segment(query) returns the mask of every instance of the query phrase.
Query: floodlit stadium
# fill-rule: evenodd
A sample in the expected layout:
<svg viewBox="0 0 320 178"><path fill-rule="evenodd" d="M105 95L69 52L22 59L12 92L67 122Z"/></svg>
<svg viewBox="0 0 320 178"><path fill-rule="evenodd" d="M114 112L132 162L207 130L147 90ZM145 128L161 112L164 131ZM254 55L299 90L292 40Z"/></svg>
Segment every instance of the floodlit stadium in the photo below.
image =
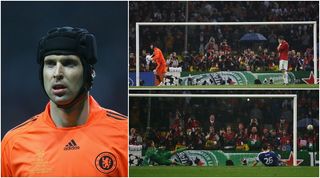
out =
<svg viewBox="0 0 320 178"><path fill-rule="evenodd" d="M319 177L319 32L319 3L307 1L300 2L268 1L263 2L195 1L146 2L132 1L129 4L129 115L130 119L129 152L129 175L135 177L181 177L280 177ZM164 64L167 69L163 72Z"/></svg>
<svg viewBox="0 0 320 178"><path fill-rule="evenodd" d="M150 53L150 43L156 44L163 54L167 64L167 72L160 86L167 88L181 88L196 87L200 89L207 87L215 88L220 85L235 88L244 86L250 88L294 88L317 87L318 66L317 47L318 41L317 37L318 27L318 4L313 2L298 3L293 1L289 11L285 7L289 5L284 2L253 2L247 3L237 2L233 3L223 2L169 2L161 5L157 2L143 3L131 2L130 7L130 12L135 15L130 19L130 40L129 49L130 53L129 62L130 78L129 82L130 86L142 86L152 88L154 84L154 70L156 65L146 58ZM282 35L289 44L288 59L288 85L283 85L283 75L279 67L278 38ZM301 6L310 7L308 15L303 18L297 17L292 8ZM147 16L139 16L137 11L139 7L148 9ZM235 10L234 14L230 11L224 17L222 10L227 11L226 7ZM258 9L262 10L261 15L251 16ZM171 17L174 13L173 6L181 13ZM160 12L165 7L171 9L170 15L167 11ZM246 14L242 14L239 9L246 9Z"/></svg>
<svg viewBox="0 0 320 178"><path fill-rule="evenodd" d="M136 91L129 94L130 101L129 108L130 121L129 152L130 176L150 176L154 175L163 176L256 176L256 172L264 170L259 176L317 176L319 163L318 155L319 145L319 131L318 100L319 94L317 90L310 91L299 90L301 91L277 91L260 94L264 91L251 91L249 95L247 91L218 91L214 92L206 91L161 91L145 94ZM263 145L267 145L287 164L269 169L261 163L254 167L252 166ZM164 165L151 157L146 159L149 140L154 141L159 155L167 151L184 150L171 155L172 164ZM312 130L306 128L310 125L314 126ZM275 169L280 171L271 174Z"/></svg>

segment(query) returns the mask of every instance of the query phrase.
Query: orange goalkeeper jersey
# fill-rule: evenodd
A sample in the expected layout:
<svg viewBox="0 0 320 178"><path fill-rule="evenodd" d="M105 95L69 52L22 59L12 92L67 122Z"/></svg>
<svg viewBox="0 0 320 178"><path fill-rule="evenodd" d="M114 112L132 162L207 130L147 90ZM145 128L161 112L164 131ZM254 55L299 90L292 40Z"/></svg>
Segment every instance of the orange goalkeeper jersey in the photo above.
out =
<svg viewBox="0 0 320 178"><path fill-rule="evenodd" d="M165 59L161 50L160 49L155 47L154 50L154 54L153 58L157 65L156 70L156 71L158 74L162 74L166 73L167 70L166 63Z"/></svg>
<svg viewBox="0 0 320 178"><path fill-rule="evenodd" d="M2 155L1 159L2 165L1 175L4 176L124 176L128 177L128 121L126 117L114 111L102 108L90 95L89 103L90 107L89 118L85 124L80 126L65 128L57 128L50 117L50 104L47 104L45 111L35 116L8 132L2 140Z"/></svg>

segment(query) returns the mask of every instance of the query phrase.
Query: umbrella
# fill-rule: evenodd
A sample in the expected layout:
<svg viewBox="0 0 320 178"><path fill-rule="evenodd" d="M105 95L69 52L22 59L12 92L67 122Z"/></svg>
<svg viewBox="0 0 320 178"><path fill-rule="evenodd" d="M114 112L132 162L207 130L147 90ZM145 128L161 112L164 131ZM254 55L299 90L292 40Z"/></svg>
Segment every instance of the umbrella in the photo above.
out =
<svg viewBox="0 0 320 178"><path fill-rule="evenodd" d="M310 124L318 127L319 123L319 120L311 118L306 118L299 120L297 124L297 127L305 127Z"/></svg>
<svg viewBox="0 0 320 178"><path fill-rule="evenodd" d="M265 41L267 40L263 35L259 33L255 33L251 32L252 33L247 33L241 37L240 41Z"/></svg>

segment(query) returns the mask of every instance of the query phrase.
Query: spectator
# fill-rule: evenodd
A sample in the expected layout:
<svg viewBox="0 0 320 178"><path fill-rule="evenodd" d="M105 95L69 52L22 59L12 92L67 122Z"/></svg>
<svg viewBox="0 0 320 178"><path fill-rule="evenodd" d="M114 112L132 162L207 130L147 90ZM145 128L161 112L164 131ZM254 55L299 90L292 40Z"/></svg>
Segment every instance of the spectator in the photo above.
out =
<svg viewBox="0 0 320 178"><path fill-rule="evenodd" d="M129 71L135 71L136 65L136 59L134 53L130 53L129 58Z"/></svg>
<svg viewBox="0 0 320 178"><path fill-rule="evenodd" d="M135 128L131 128L130 131L129 140L129 144L132 145L136 145L137 144L137 140L136 129Z"/></svg>
<svg viewBox="0 0 320 178"><path fill-rule="evenodd" d="M266 144L264 145L270 145L271 143L271 135L268 129L267 128L263 128L263 132L261 137L262 145Z"/></svg>
<svg viewBox="0 0 320 178"><path fill-rule="evenodd" d="M218 51L218 46L215 41L215 38L211 37L210 38L208 42L205 46L205 49L206 53L215 52L213 51Z"/></svg>
<svg viewBox="0 0 320 178"><path fill-rule="evenodd" d="M224 53L225 54L230 54L231 52L231 48L228 44L226 39L224 39L222 43L220 45L221 52L222 50Z"/></svg>
<svg viewBox="0 0 320 178"><path fill-rule="evenodd" d="M255 126L254 125L251 129L251 132L248 139L248 143L250 150L260 150L261 146L261 139L258 133L257 127Z"/></svg>
<svg viewBox="0 0 320 178"><path fill-rule="evenodd" d="M131 128L130 131L129 140L129 144L132 145L141 145L143 144L143 140L141 136L138 132L137 129L133 128Z"/></svg>
<svg viewBox="0 0 320 178"><path fill-rule="evenodd" d="M179 63L178 58L176 52L173 52L172 55L172 65L171 63L170 67L179 67Z"/></svg>
<svg viewBox="0 0 320 178"><path fill-rule="evenodd" d="M235 134L232 130L231 126L227 126L226 129L226 133L222 136L224 136L224 148L227 149L231 149L235 148Z"/></svg>
<svg viewBox="0 0 320 178"><path fill-rule="evenodd" d="M296 55L297 60L297 64L295 70L296 68L296 71L304 70L304 59L305 58L301 57L301 53L299 52L297 52L297 57Z"/></svg>
<svg viewBox="0 0 320 178"><path fill-rule="evenodd" d="M224 128L221 128L219 131L219 135L221 148L225 149L224 148L225 142L225 135L226 133Z"/></svg>
<svg viewBox="0 0 320 178"><path fill-rule="evenodd" d="M176 130L172 129L167 133L166 137L165 148L166 146L167 150L174 150L176 145L176 141L174 135L175 131Z"/></svg>
<svg viewBox="0 0 320 178"><path fill-rule="evenodd" d="M250 125L249 123L250 127L250 128L255 127L257 127L258 129L259 124L258 119L256 117L252 117L250 120Z"/></svg>
<svg viewBox="0 0 320 178"><path fill-rule="evenodd" d="M301 136L301 134L298 138L298 149L301 150L307 150L308 148L308 144L307 143L308 141L306 136Z"/></svg>
<svg viewBox="0 0 320 178"><path fill-rule="evenodd" d="M215 117L214 113L211 113L209 117L209 123L208 123L210 128L211 127L212 127L216 130L220 129L221 125L220 122L216 121L216 117Z"/></svg>
<svg viewBox="0 0 320 178"><path fill-rule="evenodd" d="M282 151L289 151L293 150L291 148L291 143L290 145L291 141L291 136L286 133L288 132L284 130L281 132L280 130L280 135L282 132L282 136L280 138L280 146Z"/></svg>
<svg viewBox="0 0 320 178"><path fill-rule="evenodd" d="M205 141L204 134L201 129L202 128L197 128L194 133L193 139L193 143L194 149L199 150L203 149L204 147Z"/></svg>
<svg viewBox="0 0 320 178"><path fill-rule="evenodd" d="M270 130L271 136L270 141L271 139L270 146L271 144L274 148L274 150L280 150L280 138L277 132L275 131L277 130Z"/></svg>
<svg viewBox="0 0 320 178"><path fill-rule="evenodd" d="M220 139L218 134L215 131L214 127L212 126L210 126L208 134L205 137L206 141L205 146L206 149L211 149L209 150L221 148L220 147L219 139Z"/></svg>
<svg viewBox="0 0 320 178"><path fill-rule="evenodd" d="M192 132L195 132L196 129L200 127L200 123L194 116L190 116L188 119L186 127L186 129L191 129Z"/></svg>
<svg viewBox="0 0 320 178"><path fill-rule="evenodd" d="M246 150L247 148L247 141L248 137L247 133L246 129L247 130L244 126L244 124L240 122L238 125L238 131L237 131L235 136L236 144L236 149L239 150Z"/></svg>
<svg viewBox="0 0 320 178"><path fill-rule="evenodd" d="M277 132L281 132L286 131L287 133L289 126L289 124L284 117L281 117L280 120L280 122L276 124L276 126Z"/></svg>
<svg viewBox="0 0 320 178"><path fill-rule="evenodd" d="M167 66L170 67L178 67L179 65L178 57L177 56L176 52L172 52L174 53L171 53L169 57L166 61Z"/></svg>

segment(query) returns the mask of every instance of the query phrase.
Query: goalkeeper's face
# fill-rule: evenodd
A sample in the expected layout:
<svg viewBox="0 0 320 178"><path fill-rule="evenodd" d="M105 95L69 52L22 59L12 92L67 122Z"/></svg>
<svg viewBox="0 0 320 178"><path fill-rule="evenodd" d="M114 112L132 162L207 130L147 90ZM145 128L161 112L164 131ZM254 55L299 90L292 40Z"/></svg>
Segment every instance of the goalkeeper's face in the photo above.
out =
<svg viewBox="0 0 320 178"><path fill-rule="evenodd" d="M51 101L58 105L64 105L69 103L75 99L81 88L83 84L83 67L81 61L79 57L75 55L49 55L44 58L43 75L43 79L45 90Z"/></svg>

